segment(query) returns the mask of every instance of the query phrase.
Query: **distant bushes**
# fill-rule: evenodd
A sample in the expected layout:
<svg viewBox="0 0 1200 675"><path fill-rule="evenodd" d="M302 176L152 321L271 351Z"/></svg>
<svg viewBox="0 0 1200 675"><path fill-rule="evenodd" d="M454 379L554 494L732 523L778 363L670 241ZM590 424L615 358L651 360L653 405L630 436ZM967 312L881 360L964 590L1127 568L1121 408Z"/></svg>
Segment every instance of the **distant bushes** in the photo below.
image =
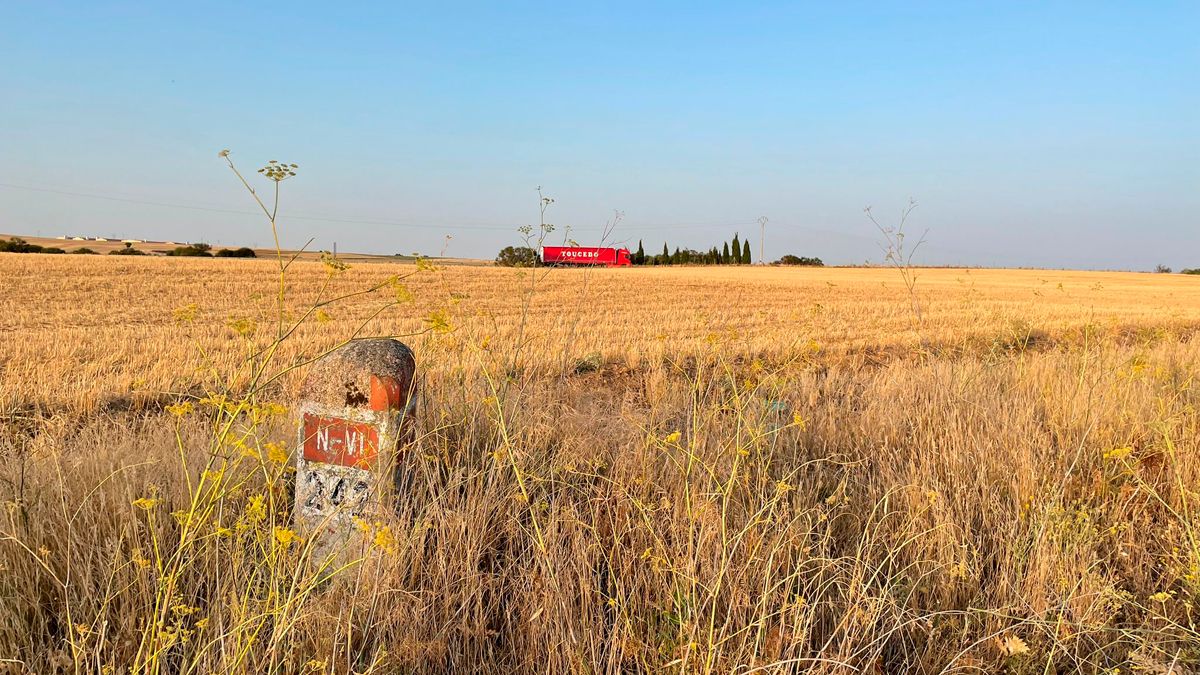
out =
<svg viewBox="0 0 1200 675"><path fill-rule="evenodd" d="M13 237L6 241L0 241L0 252L25 253L62 254L67 253L64 249L56 247L45 247L35 244L31 244L20 238Z"/></svg>
<svg viewBox="0 0 1200 675"><path fill-rule="evenodd" d="M166 253L167 256L180 257L212 257L211 249L211 245L204 243L196 243L176 248Z"/></svg>
<svg viewBox="0 0 1200 675"><path fill-rule="evenodd" d="M248 247L242 247L234 249L222 249L214 253L210 244L200 242L178 247L164 254L172 257L205 257L228 258L257 258L254 250Z"/></svg>
<svg viewBox="0 0 1200 675"><path fill-rule="evenodd" d="M168 256L179 257L210 257L225 258L257 258L255 251L247 246L234 249L223 249L213 254L211 245L204 243L196 243L178 247L164 254ZM21 253L66 254L67 250L57 247L47 247L30 243L20 237L12 237L7 240L0 240L0 252ZM125 242L124 247L109 251L108 255L145 256L147 252L134 248L132 242ZM86 247L79 247L68 253L78 255L99 255L96 250Z"/></svg>
<svg viewBox="0 0 1200 675"><path fill-rule="evenodd" d="M1181 274L1194 275L1200 275L1200 268L1185 268L1180 271Z"/></svg>
<svg viewBox="0 0 1200 675"><path fill-rule="evenodd" d="M124 248L110 251L108 255L143 256L147 254L145 252L135 248L133 248L132 243L126 242Z"/></svg>
<svg viewBox="0 0 1200 675"><path fill-rule="evenodd" d="M26 253L41 252L43 247L35 245L29 244L24 240L19 238L14 237L6 241L0 241L0 252Z"/></svg>
<svg viewBox="0 0 1200 675"><path fill-rule="evenodd" d="M806 266L823 267L824 263L820 258L814 257L805 257L788 254L783 256L773 264L779 265L792 266Z"/></svg>
<svg viewBox="0 0 1200 675"><path fill-rule="evenodd" d="M248 247L242 247L234 249L222 249L213 254L211 245L204 243L195 243L176 248L166 253L167 256L180 257L205 257L228 258L257 258L254 250Z"/></svg>
<svg viewBox="0 0 1200 675"><path fill-rule="evenodd" d="M529 247L521 247L507 246L499 252L495 260L496 264L501 266L516 267L532 267L538 264L538 257L536 251Z"/></svg>

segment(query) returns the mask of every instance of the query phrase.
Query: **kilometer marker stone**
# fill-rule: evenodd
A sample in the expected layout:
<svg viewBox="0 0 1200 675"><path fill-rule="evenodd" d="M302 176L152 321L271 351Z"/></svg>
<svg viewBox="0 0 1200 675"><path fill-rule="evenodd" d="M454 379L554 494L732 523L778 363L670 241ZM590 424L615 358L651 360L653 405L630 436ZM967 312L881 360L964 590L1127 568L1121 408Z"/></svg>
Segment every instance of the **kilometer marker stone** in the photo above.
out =
<svg viewBox="0 0 1200 675"><path fill-rule="evenodd" d="M411 349L393 338L354 341L315 361L301 388L298 427L294 520L303 537L313 537L313 557L319 560L352 544L356 517L369 521L383 515L399 484L399 451L413 440L415 403L415 361Z"/></svg>

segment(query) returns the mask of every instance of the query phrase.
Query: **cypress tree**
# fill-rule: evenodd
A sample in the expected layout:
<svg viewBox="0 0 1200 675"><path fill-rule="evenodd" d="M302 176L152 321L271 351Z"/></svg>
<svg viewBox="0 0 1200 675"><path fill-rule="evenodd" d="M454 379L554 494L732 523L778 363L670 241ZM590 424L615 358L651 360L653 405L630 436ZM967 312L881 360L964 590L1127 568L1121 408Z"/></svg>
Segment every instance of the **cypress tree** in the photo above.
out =
<svg viewBox="0 0 1200 675"><path fill-rule="evenodd" d="M663 247L662 260L663 264L667 264L669 261L670 255L668 247L665 241Z"/></svg>
<svg viewBox="0 0 1200 675"><path fill-rule="evenodd" d="M747 240L743 242L742 260L742 264L748 265L752 264L750 242Z"/></svg>
<svg viewBox="0 0 1200 675"><path fill-rule="evenodd" d="M732 263L738 265L742 264L741 255L741 248L739 235L736 232L733 238L731 247L732 251Z"/></svg>
<svg viewBox="0 0 1200 675"><path fill-rule="evenodd" d="M645 264L645 253L643 248L643 244L641 240L639 240L638 248L633 258L633 263L637 265L641 265Z"/></svg>
<svg viewBox="0 0 1200 675"><path fill-rule="evenodd" d="M724 242L724 246L723 251L721 257L721 264L730 264L731 260L730 247L728 242Z"/></svg>

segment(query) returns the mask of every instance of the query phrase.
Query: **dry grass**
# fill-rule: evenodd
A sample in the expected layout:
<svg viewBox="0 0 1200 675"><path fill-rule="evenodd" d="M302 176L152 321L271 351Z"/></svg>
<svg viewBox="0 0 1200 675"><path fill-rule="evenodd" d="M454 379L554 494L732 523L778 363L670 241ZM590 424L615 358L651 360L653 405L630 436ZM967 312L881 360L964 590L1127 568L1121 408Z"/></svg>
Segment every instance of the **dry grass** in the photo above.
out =
<svg viewBox="0 0 1200 675"><path fill-rule="evenodd" d="M1200 281L1182 276L1029 271L925 270L917 281L925 320L915 323L900 279L885 270L671 269L529 272L488 268L361 265L331 279L325 295L351 292L405 273L414 276L312 315L282 343L271 372L287 371L362 328L363 334L408 334L424 377L419 439L403 459L409 486L394 520L368 524L374 544L331 582L312 572L303 541L289 541L288 459L291 399L303 367L249 391L246 364L276 337L272 262L1 256L6 292L0 303L0 410L4 411L0 496L8 505L0 536L0 651L16 671L207 672L793 672L1103 672L1109 669L1187 672L1200 666L1194 602L1200 590L1197 414ZM319 264L301 263L289 273L288 317L301 317L329 276ZM532 282L528 320L519 319Z"/></svg>

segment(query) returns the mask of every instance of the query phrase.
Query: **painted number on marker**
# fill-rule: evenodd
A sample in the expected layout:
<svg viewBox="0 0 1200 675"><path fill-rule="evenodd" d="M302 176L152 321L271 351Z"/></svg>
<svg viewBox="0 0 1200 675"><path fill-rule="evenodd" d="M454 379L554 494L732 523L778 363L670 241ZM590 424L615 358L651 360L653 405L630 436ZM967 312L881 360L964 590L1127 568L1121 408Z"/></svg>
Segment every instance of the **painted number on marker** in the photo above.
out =
<svg viewBox="0 0 1200 675"><path fill-rule="evenodd" d="M304 475L308 497L304 503L305 509L317 514L324 515L336 510L342 510L352 515L359 515L366 503L369 496L369 484L364 480L334 475L316 470L310 470Z"/></svg>

